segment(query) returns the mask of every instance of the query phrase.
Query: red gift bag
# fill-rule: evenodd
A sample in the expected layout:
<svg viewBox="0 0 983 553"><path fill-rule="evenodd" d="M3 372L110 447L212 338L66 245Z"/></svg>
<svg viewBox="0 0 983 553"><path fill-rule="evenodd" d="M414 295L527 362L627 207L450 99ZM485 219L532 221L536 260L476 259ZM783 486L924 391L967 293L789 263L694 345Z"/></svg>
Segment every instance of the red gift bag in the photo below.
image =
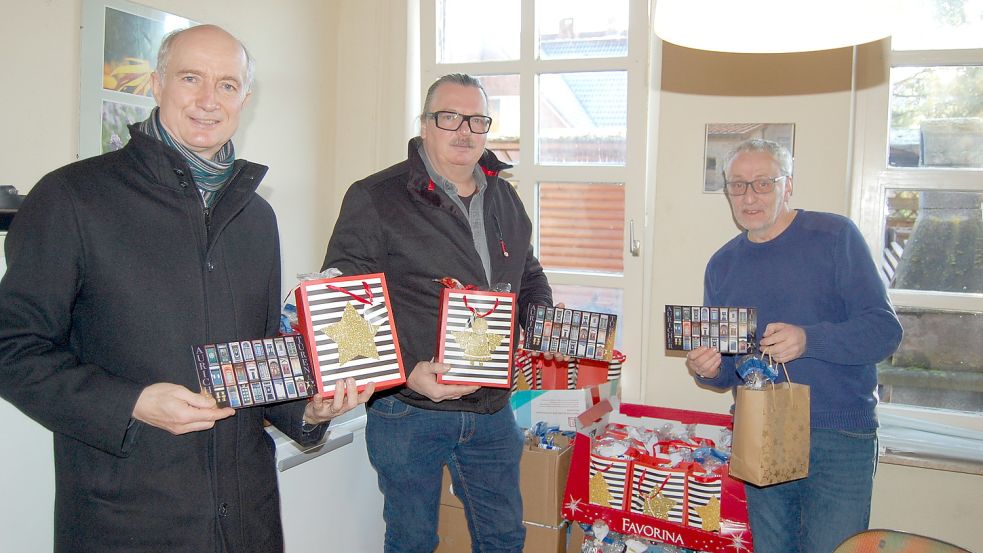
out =
<svg viewBox="0 0 983 553"><path fill-rule="evenodd" d="M376 391L405 383L405 377L395 325L389 308L390 304L384 273L361 275L349 275L333 278L310 280L301 282L295 292L299 326L307 347L318 390L323 396L330 397L334 395L336 381L350 377L354 378L361 392L369 382L376 382Z"/></svg>

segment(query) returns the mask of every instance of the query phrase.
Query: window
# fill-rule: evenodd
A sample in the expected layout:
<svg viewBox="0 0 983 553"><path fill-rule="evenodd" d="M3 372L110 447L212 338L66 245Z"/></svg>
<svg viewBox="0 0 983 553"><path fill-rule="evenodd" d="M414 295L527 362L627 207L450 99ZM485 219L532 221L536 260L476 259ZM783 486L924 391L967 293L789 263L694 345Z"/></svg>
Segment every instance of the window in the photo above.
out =
<svg viewBox="0 0 983 553"><path fill-rule="evenodd" d="M640 371L631 369L631 359L641 359L643 318L641 297L643 264L640 249L630 247L634 231L640 241L644 219L646 134L648 130L648 67L652 37L648 27L650 3L627 0L509 0L483 5L470 0L425 0L421 2L421 87L425 89L439 76L457 71L478 76L488 95L492 127L486 144L498 157L514 166L506 176L518 191L535 226L534 247L553 285L555 300L568 306L619 314L619 347L629 358L622 378L639 380L624 387L628 394L641 394Z"/></svg>
<svg viewBox="0 0 983 553"><path fill-rule="evenodd" d="M886 405L907 405L983 414L983 287L983 39L983 11L975 0L905 0L897 2L900 25L885 56L888 74L883 83L858 92L858 127L859 191L855 196L855 213L873 251L906 331L900 351L878 369L882 400ZM862 71L878 64L878 56L858 58Z"/></svg>

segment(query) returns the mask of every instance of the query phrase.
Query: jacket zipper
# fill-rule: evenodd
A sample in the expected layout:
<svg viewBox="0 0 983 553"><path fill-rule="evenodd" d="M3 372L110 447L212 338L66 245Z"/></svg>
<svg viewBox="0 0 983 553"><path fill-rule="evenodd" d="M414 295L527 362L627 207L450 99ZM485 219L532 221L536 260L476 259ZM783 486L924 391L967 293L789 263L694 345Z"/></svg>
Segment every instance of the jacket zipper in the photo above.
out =
<svg viewBox="0 0 983 553"><path fill-rule="evenodd" d="M222 187L211 208L207 207L203 207L202 212L205 233L204 254L204 268L206 273L214 269L214 267L209 255L212 214L214 207L218 205L224 195L225 191L233 184L241 172L243 167L239 167L233 174L226 185ZM207 315L209 311L209 301L204 274L202 280L202 295L205 311L204 324L205 322L204 334L207 342L210 333L210 326ZM201 196L197 189L197 184L193 192L195 202L202 202Z"/></svg>

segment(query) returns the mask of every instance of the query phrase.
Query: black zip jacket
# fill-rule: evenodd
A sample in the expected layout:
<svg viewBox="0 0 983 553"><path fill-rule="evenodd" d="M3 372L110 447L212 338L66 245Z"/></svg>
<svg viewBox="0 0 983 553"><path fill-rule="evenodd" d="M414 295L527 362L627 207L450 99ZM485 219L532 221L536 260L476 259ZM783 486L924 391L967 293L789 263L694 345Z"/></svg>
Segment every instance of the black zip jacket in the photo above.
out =
<svg viewBox="0 0 983 553"><path fill-rule="evenodd" d="M403 362L408 373L421 361L429 361L437 354L440 297L443 288L435 279L452 276L464 284L480 285L487 279L475 247L469 223L461 211L439 187L433 186L418 151L421 139L417 137L408 142L408 159L353 184L347 192L327 250L322 270L333 266L348 275L385 272ZM552 305L552 293L546 277L531 245L532 225L517 193L509 183L498 176L500 171L509 167L486 150L479 162L487 177L484 205L484 221L491 261L491 283L509 283L518 297L516 322L524 325L527 306L534 303ZM458 400L435 402L405 387L375 394L399 393L401 401L425 409L495 413L509 402L509 389L483 388Z"/></svg>

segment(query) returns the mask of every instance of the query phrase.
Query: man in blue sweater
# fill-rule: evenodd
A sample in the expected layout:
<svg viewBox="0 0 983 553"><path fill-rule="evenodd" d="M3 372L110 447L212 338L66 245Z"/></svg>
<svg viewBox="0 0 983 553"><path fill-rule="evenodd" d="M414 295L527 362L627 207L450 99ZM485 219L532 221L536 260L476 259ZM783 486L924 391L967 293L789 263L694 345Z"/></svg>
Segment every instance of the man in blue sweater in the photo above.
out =
<svg viewBox="0 0 983 553"><path fill-rule="evenodd" d="M792 192L792 157L788 150L775 142L756 139L741 143L728 155L724 168L725 191L736 223L746 231L728 242L712 256L705 270L704 305L757 307L757 342L762 352L785 364L792 381L811 386L811 424L810 475L804 479L766 487L746 486L755 553L829 553L846 537L867 528L877 451L876 430L877 378L875 364L895 352L903 333L862 235L850 219L832 214L791 209L788 202ZM725 390L743 384L735 369L736 356L723 356L713 348L700 347L687 354L686 366L700 384Z"/></svg>

